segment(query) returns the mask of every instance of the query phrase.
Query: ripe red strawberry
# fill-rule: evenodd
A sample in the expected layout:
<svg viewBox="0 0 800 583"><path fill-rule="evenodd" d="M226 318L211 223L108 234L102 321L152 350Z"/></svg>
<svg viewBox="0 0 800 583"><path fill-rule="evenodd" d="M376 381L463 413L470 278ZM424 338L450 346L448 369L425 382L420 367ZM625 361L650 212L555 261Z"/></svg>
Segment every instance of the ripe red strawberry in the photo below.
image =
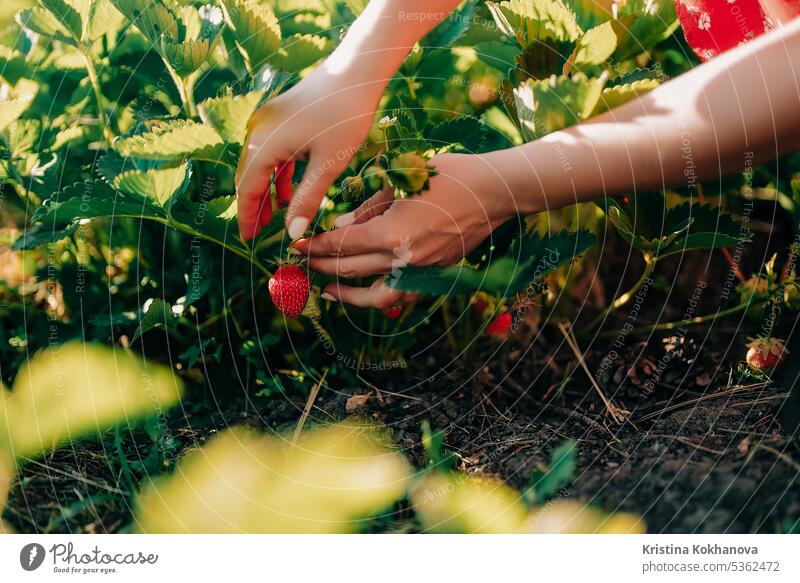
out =
<svg viewBox="0 0 800 583"><path fill-rule="evenodd" d="M384 316L391 320L395 320L399 318L402 314L404 310L404 306L397 305L391 306L382 310Z"/></svg>
<svg viewBox="0 0 800 583"><path fill-rule="evenodd" d="M775 369L781 365L787 358L788 352L782 340L775 338L756 338L748 344L748 351L746 355L747 364L752 368L758 371L770 371Z"/></svg>
<svg viewBox="0 0 800 583"><path fill-rule="evenodd" d="M278 268L268 284L269 293L274 304L283 313L291 317L298 317L303 311L308 301L311 289L311 282L307 274L297 265L283 265Z"/></svg>
<svg viewBox="0 0 800 583"><path fill-rule="evenodd" d="M497 338L503 339L508 337L510 329L512 325L512 318L511 313L505 312L498 315L486 328L486 333Z"/></svg>

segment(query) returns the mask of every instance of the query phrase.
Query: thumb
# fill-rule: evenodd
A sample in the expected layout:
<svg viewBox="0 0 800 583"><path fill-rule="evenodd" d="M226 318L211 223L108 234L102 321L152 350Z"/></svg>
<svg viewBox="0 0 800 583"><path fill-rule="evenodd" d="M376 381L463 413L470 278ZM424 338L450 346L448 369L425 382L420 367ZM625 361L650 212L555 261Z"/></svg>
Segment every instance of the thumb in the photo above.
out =
<svg viewBox="0 0 800 583"><path fill-rule="evenodd" d="M296 240L303 236L311 221L319 208L324 197L336 176L342 172L348 160L340 160L312 153L309 160L301 181L297 188L289 206L286 218L286 226L290 239Z"/></svg>
<svg viewBox="0 0 800 583"><path fill-rule="evenodd" d="M338 228L344 227L353 224L360 224L384 213L393 203L395 199L395 189L388 185L381 190L369 198L353 211L345 214L337 218L334 222L334 226Z"/></svg>

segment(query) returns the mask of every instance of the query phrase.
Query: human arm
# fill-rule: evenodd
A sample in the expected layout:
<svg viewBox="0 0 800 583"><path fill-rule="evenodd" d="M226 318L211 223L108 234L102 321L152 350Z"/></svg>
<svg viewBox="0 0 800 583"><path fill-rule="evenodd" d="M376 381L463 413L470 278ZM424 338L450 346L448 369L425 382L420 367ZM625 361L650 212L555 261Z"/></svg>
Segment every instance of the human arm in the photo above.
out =
<svg viewBox="0 0 800 583"><path fill-rule="evenodd" d="M459 4L461 0L372 0L353 24L336 50L306 78L285 93L269 101L253 114L248 124L248 136L237 173L236 184L239 208L238 221L241 236L246 240L255 236L265 219L272 216L268 197L271 177L276 168L288 159L307 158L308 164L304 175L289 205L286 224L290 237L294 240L304 233L329 187L346 166L367 136L377 104L386 86L415 43L429 32Z"/></svg>
<svg viewBox="0 0 800 583"><path fill-rule="evenodd" d="M430 190L410 199L377 206L385 212L358 212L343 221L354 223L296 244L299 251L310 255L310 268L341 277L366 276L388 272L404 239L407 263L418 265L445 265L461 258L479 243L474 234L485 234L515 214L530 214L596 198L676 185L741 169L746 156L753 162L769 159L796 146L800 129L800 18L784 27L718 57L627 104L588 121L516 148L478 155L439 158L432 161L439 174L431 179ZM400 293L380 285L365 290L335 283L325 289L329 296L363 306L384 307L400 300Z"/></svg>

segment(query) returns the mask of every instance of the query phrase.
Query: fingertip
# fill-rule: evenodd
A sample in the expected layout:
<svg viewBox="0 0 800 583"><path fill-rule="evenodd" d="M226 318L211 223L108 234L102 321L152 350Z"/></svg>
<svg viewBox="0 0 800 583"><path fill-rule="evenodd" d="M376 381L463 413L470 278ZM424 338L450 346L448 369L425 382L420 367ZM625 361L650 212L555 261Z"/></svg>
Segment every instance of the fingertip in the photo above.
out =
<svg viewBox="0 0 800 583"><path fill-rule="evenodd" d="M291 240L295 241L301 238L304 234L310 223L310 219L303 217L295 217L288 221L287 232Z"/></svg>

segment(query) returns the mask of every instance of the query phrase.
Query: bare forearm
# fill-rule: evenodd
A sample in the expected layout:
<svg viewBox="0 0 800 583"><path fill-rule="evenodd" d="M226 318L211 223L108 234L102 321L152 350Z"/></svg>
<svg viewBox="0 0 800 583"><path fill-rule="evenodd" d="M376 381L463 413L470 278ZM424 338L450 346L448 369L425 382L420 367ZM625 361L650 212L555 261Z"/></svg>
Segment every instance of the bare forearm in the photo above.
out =
<svg viewBox="0 0 800 583"><path fill-rule="evenodd" d="M336 74L344 74L355 83L375 84L378 92L382 90L400 66L412 47L443 20L460 4L461 0L371 0L350 28L339 46L323 65L329 71Z"/></svg>
<svg viewBox="0 0 800 583"><path fill-rule="evenodd" d="M800 18L781 29L719 57L665 84L637 100L581 124L517 148L487 155L487 160L506 181L520 208L530 212L557 207L606 195L634 193L638 190L691 184L697 180L743 168L745 156L755 161L769 159L798 145L800 134Z"/></svg>

